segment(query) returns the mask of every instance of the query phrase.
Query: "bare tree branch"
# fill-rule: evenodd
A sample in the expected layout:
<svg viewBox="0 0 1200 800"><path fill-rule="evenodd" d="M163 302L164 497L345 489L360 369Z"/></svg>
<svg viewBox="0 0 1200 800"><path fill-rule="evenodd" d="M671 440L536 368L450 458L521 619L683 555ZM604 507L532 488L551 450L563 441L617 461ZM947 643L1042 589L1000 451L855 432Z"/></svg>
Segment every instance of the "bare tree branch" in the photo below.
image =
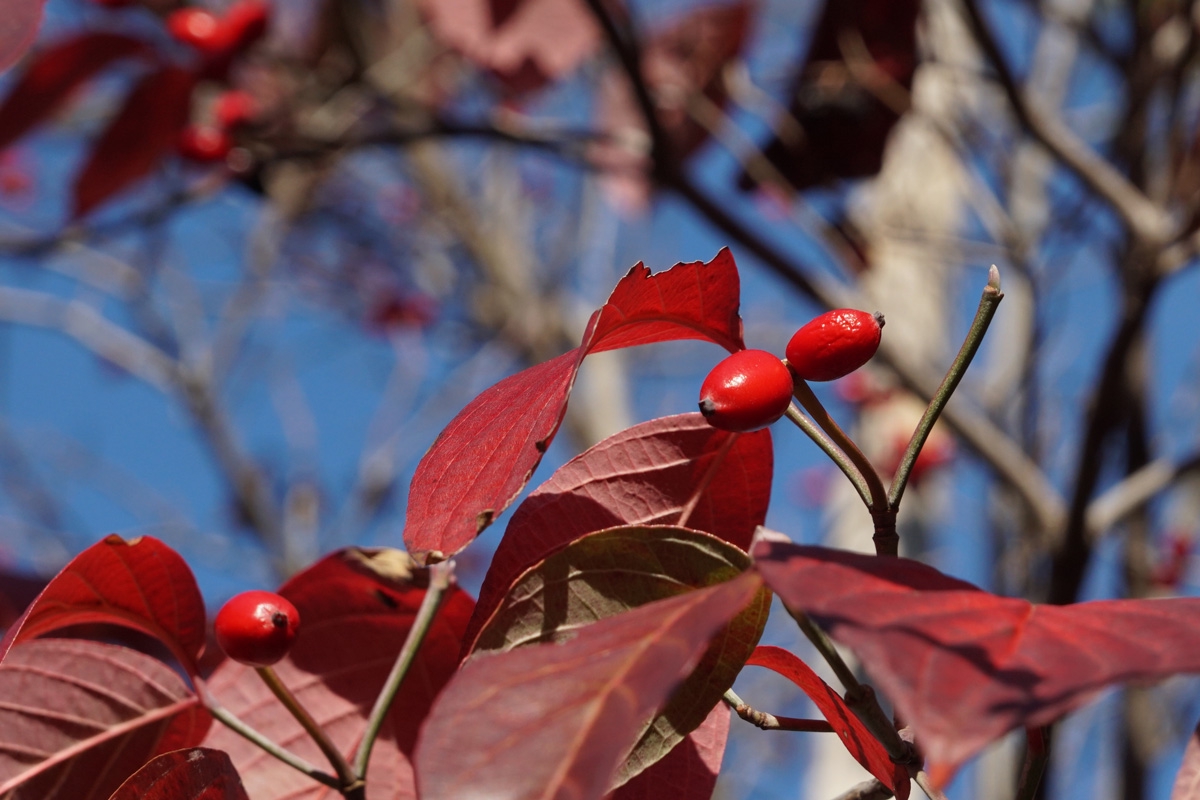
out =
<svg viewBox="0 0 1200 800"><path fill-rule="evenodd" d="M1027 97L1009 68L990 29L982 16L977 0L963 0L969 23L978 43L995 70L1000 84L1006 94L1019 123L1099 196L1108 202L1120 215L1138 240L1149 247L1162 247L1175 236L1176 226L1167 211L1152 201L1113 166L1098 154L1051 110L1043 108L1032 98Z"/></svg>

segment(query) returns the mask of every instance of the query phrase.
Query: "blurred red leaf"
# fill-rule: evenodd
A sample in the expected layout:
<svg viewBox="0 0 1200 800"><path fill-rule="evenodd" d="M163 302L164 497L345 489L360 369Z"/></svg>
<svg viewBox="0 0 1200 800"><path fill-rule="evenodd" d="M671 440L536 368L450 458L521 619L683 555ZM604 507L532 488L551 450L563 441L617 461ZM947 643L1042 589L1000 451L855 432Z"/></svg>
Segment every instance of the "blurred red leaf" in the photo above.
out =
<svg viewBox="0 0 1200 800"><path fill-rule="evenodd" d="M344 752L351 752L360 740L366 718L410 628L424 594L427 571L415 567L401 551L348 549L329 555L285 584L279 591L299 609L302 624L293 650L274 669ZM462 632L474 606L468 594L452 587L401 688L373 752L368 777L372 797L394 798L415 796L410 758L419 728L434 698L458 666ZM273 697L253 669L227 660L216 671L208 684L213 697L252 726L317 765L328 762L295 720ZM247 792L257 800L325 798L330 791L222 726L214 728L203 744L228 752L245 781Z"/></svg>
<svg viewBox="0 0 1200 800"><path fill-rule="evenodd" d="M39 52L0 106L0 150L7 148L60 108L76 88L115 61L148 52L145 41L116 33L94 32L74 37Z"/></svg>
<svg viewBox="0 0 1200 800"><path fill-rule="evenodd" d="M579 348L515 374L484 391L450 422L419 463L410 488L404 539L409 550L420 559L433 552L447 557L463 549L511 503L527 483L561 423L578 368L588 353L675 339L701 339L714 342L732 351L744 349L741 320L738 314L740 288L736 266L728 249L722 249L711 262L681 263L654 276L639 262L619 283L606 304L591 316Z"/></svg>
<svg viewBox="0 0 1200 800"><path fill-rule="evenodd" d="M722 702L714 706L705 721L667 755L609 795L607 800L659 800L670 797L674 800L711 800L723 759L730 723L730 709Z"/></svg>
<svg viewBox="0 0 1200 800"><path fill-rule="evenodd" d="M126 541L114 533L78 555L52 579L0 642L0 661L4 660L14 644L69 626L91 623L107 623L134 628L162 641L190 674L196 673L196 661L206 641L206 616L202 597L190 568L176 552L158 540L148 536Z"/></svg>
<svg viewBox="0 0 1200 800"><path fill-rule="evenodd" d="M517 508L488 570L465 639L469 645L519 575L557 549L587 533L623 525L680 525L713 534L746 551L756 527L764 522L770 495L773 454L769 430L736 435L713 428L698 413L653 419L610 437L564 465Z"/></svg>
<svg viewBox="0 0 1200 800"><path fill-rule="evenodd" d="M787 606L806 612L836 639L853 649L915 732L919 744L934 765L934 777L944 779L954 767L1012 728L1042 726L1084 703L1102 689L1117 682L1154 680L1178 673L1200 671L1200 599L1116 600L1061 606L1034 605L1025 600L995 596L919 562L898 558L882 558L765 540L753 549L758 570Z"/></svg>
<svg viewBox="0 0 1200 800"><path fill-rule="evenodd" d="M240 778L227 753L207 748L195 747L165 753L152 760L134 774L111 796L108 800L249 800Z"/></svg>
<svg viewBox="0 0 1200 800"><path fill-rule="evenodd" d="M1200 800L1200 726L1189 739L1183 755L1182 763L1175 779L1169 800Z"/></svg>
<svg viewBox="0 0 1200 800"><path fill-rule="evenodd" d="M533 90L568 74L599 49L602 35L593 15L582 0L420 0L419 6L428 21L431 32L441 43L459 52L481 68L496 75L510 91L521 92Z"/></svg>
<svg viewBox="0 0 1200 800"><path fill-rule="evenodd" d="M916 27L920 5L919 0L830 0L826 4L804 63L793 78L789 108L793 129L771 141L763 152L794 188L803 189L839 179L866 177L879 172L887 139L907 100L916 66ZM744 174L741 183L746 189L754 183Z"/></svg>
<svg viewBox="0 0 1200 800"><path fill-rule="evenodd" d="M559 644L524 647L501 654L482 654L467 661L438 698L423 730L415 758L421 796L427 800L476 796L494 798L601 798L608 790L612 776L646 723L705 652L712 636L755 597L763 584L752 571L725 583L663 600L580 628L572 639Z"/></svg>
<svg viewBox="0 0 1200 800"><path fill-rule="evenodd" d="M509 650L537 643L567 640L581 628L654 601L728 581L750 568L750 559L743 551L709 534L668 526L639 527L629 526L592 533L575 540L527 571L516 581L481 631L474 650ZM661 759L703 721L735 679L760 638L770 610L771 594L764 589L715 635L702 659L646 728L619 771L614 784L619 785Z"/></svg>
<svg viewBox="0 0 1200 800"><path fill-rule="evenodd" d="M42 19L45 0L17 0L5 4L3 16L0 20L0 70L5 70L13 64L32 46Z"/></svg>
<svg viewBox="0 0 1200 800"><path fill-rule="evenodd" d="M72 218L79 219L111 197L152 172L175 147L190 116L191 94L197 78L193 73L178 67L166 66L146 76L131 92L124 105L95 144L74 185L74 204Z"/></svg>
<svg viewBox="0 0 1200 800"><path fill-rule="evenodd" d="M213 719L174 671L154 658L120 646L75 639L48 639L17 644L0 667L0 795L35 798L39 800L104 800L130 775L159 753L194 746L203 738Z"/></svg>
<svg viewBox="0 0 1200 800"><path fill-rule="evenodd" d="M758 646L747 662L747 666L760 666L771 670L792 681L813 701L823 716L832 726L849 752L863 767L895 793L899 800L905 800L910 794L910 782L906 768L892 762L885 748L867 729L836 691L827 684L806 664L791 652L775 646Z"/></svg>

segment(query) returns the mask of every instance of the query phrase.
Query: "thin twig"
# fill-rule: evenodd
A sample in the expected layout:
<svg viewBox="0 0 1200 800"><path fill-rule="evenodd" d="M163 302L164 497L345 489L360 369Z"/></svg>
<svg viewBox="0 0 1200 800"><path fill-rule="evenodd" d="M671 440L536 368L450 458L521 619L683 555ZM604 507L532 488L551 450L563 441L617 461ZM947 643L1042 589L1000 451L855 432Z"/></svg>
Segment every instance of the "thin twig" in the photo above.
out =
<svg viewBox="0 0 1200 800"><path fill-rule="evenodd" d="M1195 453L1177 462L1167 458L1157 459L1129 475L1091 501L1086 512L1086 523L1089 534L1093 537L1099 536L1131 514L1135 512L1185 474L1200 469L1200 453Z"/></svg>
<svg viewBox="0 0 1200 800"><path fill-rule="evenodd" d="M341 785L338 778L321 770L302 758L276 743L251 727L217 702L208 691L206 683L200 677L194 677L194 684L198 696L202 703L216 719L269 754L322 784L338 790Z"/></svg>
<svg viewBox="0 0 1200 800"><path fill-rule="evenodd" d="M329 738L327 733L282 681L270 666L256 668L256 672L275 696L304 729L321 750L334 768L339 780L338 789L344 793L356 790L362 785L362 779L354 772L349 763Z"/></svg>
<svg viewBox="0 0 1200 800"><path fill-rule="evenodd" d="M869 506L871 502L870 490L864 477L852 460L835 444L821 428L793 404L789 404L785 413L788 418L819 446L842 471L855 487L864 503Z"/></svg>
<svg viewBox="0 0 1200 800"><path fill-rule="evenodd" d="M995 69L999 81L1019 122L1027 130L1060 161L1075 173L1090 189L1109 203L1125 221L1137 238L1147 245L1163 246L1173 238L1175 226L1168 213L1144 194L1111 164L1094 151L1087 143L1067 127L1057 115L1032 103L1025 95L1008 66L990 29L982 16L977 0L965 0L968 22L980 47Z"/></svg>
<svg viewBox="0 0 1200 800"><path fill-rule="evenodd" d="M875 778L858 784L838 796L833 800L885 800L894 796L893 792Z"/></svg>
<svg viewBox="0 0 1200 800"><path fill-rule="evenodd" d="M931 800L947 800L945 794L933 785L927 773L922 770L918 770L912 778L917 784Z"/></svg>
<svg viewBox="0 0 1200 800"><path fill-rule="evenodd" d="M373 746L404 678L411 666L445 596L454 581L454 561L448 561L432 565L429 569L429 585L404 643L369 716L364 734L354 760L354 767L359 775L366 775Z"/></svg>
<svg viewBox="0 0 1200 800"><path fill-rule="evenodd" d="M829 436L858 470L864 479L869 495L867 502L868 510L886 509L888 505L887 494L875 469L862 451L831 417L808 385L803 379L797 378L794 383L794 395L811 417Z"/></svg>
<svg viewBox="0 0 1200 800"><path fill-rule="evenodd" d="M744 703L731 688L725 692L724 701L744 720L763 730L774 730L800 732L835 732L829 721L779 716L758 710Z"/></svg>
<svg viewBox="0 0 1200 800"><path fill-rule="evenodd" d="M1026 728L1027 745L1019 779L1018 788L1015 800L1034 800L1039 785L1049 760L1049 752L1046 739L1047 728Z"/></svg>
<svg viewBox="0 0 1200 800"><path fill-rule="evenodd" d="M989 280L983 291L976 314L964 341L948 371L929 403L921 419L913 433L891 484L887 499L888 508L898 510L911 471L928 436L973 359L981 344L992 319L1003 296L1000 290L1000 276L997 268L994 264L989 270Z"/></svg>
<svg viewBox="0 0 1200 800"><path fill-rule="evenodd" d="M884 747L896 763L907 764L913 762L915 758L911 745L903 740L880 706L871 686L860 683L843 659L830 638L804 612L785 606L805 635L833 670L845 689L844 699L849 707Z"/></svg>

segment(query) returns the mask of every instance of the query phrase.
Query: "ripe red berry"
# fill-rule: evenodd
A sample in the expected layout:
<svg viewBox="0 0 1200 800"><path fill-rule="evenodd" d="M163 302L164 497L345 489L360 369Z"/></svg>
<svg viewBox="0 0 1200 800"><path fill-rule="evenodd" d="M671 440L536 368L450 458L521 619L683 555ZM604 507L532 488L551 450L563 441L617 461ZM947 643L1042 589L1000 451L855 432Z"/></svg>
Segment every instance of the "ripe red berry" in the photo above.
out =
<svg viewBox="0 0 1200 800"><path fill-rule="evenodd" d="M791 373L777 356L763 350L743 350L729 356L713 368L701 386L699 408L711 426L727 431L746 432L766 427L780 418L785 412L792 398L793 380Z"/></svg>
<svg viewBox="0 0 1200 800"><path fill-rule="evenodd" d="M240 663L256 667L270 666L283 658L291 648L299 628L299 613L292 603L276 593L255 590L242 593L229 600L219 611L214 622L216 639L224 652L232 659Z"/></svg>
<svg viewBox="0 0 1200 800"><path fill-rule="evenodd" d="M269 26L271 6L262 0L239 0L230 6L221 22L224 40L233 51L240 52L264 36Z"/></svg>
<svg viewBox="0 0 1200 800"><path fill-rule="evenodd" d="M812 381L829 381L845 376L865 364L875 354L881 339L881 329L884 323L883 315L851 309L839 309L822 314L803 326L793 336L786 347L786 358L793 372L801 379Z"/></svg>
<svg viewBox="0 0 1200 800"><path fill-rule="evenodd" d="M232 139L226 131L216 127L192 124L187 126L181 131L177 147L180 155L187 159L201 163L212 163L224 160L232 148Z"/></svg>
<svg viewBox="0 0 1200 800"><path fill-rule="evenodd" d="M199 8L182 8L171 13L166 20L166 27L173 38L180 42L190 45L206 55L216 55L225 49L221 20L209 12Z"/></svg>
<svg viewBox="0 0 1200 800"><path fill-rule="evenodd" d="M218 127L227 130L233 130L251 122L257 114L257 103L254 97L246 91L238 90L230 90L221 93L214 101L212 111L213 117Z"/></svg>

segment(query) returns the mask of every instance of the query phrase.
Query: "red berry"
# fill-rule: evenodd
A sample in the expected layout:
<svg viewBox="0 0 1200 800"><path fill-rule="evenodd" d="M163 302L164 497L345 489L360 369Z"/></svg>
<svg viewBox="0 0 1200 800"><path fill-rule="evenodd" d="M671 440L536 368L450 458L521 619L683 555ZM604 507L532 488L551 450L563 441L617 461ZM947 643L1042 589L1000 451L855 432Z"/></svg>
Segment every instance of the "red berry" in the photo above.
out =
<svg viewBox="0 0 1200 800"><path fill-rule="evenodd" d="M234 51L240 52L264 36L269 25L271 6L262 0L240 0L230 6L221 22L225 42Z"/></svg>
<svg viewBox="0 0 1200 800"><path fill-rule="evenodd" d="M291 648L297 634L299 625L299 613L292 603L275 593L255 590L242 593L229 600L218 612L214 625L216 638L223 651L232 659L240 663L256 667L270 666L283 658Z"/></svg>
<svg viewBox="0 0 1200 800"><path fill-rule="evenodd" d="M212 163L224 160L232 148L232 139L226 131L216 127L191 124L181 131L177 147L181 156L190 160L202 163Z"/></svg>
<svg viewBox="0 0 1200 800"><path fill-rule="evenodd" d="M791 373L777 356L763 350L744 350L732 354L714 367L702 384L699 405L701 412L712 426L726 431L747 432L766 427L780 418L785 412L792 398L793 380Z"/></svg>
<svg viewBox="0 0 1200 800"><path fill-rule="evenodd" d="M208 11L196 8L182 8L171 13L166 20L166 25L171 36L182 43L190 45L203 53L210 55L217 54L226 48L221 29L221 21Z"/></svg>
<svg viewBox="0 0 1200 800"><path fill-rule="evenodd" d="M257 113L257 103L253 96L243 90L229 90L221 93L213 103L213 116L218 127L227 130L235 129L251 122Z"/></svg>
<svg viewBox="0 0 1200 800"><path fill-rule="evenodd" d="M865 364L875 354L881 339L881 329L884 323L883 316L852 309L839 309L822 314L803 326L793 336L786 347L786 358L793 372L801 379L812 381L829 381L845 376Z"/></svg>

